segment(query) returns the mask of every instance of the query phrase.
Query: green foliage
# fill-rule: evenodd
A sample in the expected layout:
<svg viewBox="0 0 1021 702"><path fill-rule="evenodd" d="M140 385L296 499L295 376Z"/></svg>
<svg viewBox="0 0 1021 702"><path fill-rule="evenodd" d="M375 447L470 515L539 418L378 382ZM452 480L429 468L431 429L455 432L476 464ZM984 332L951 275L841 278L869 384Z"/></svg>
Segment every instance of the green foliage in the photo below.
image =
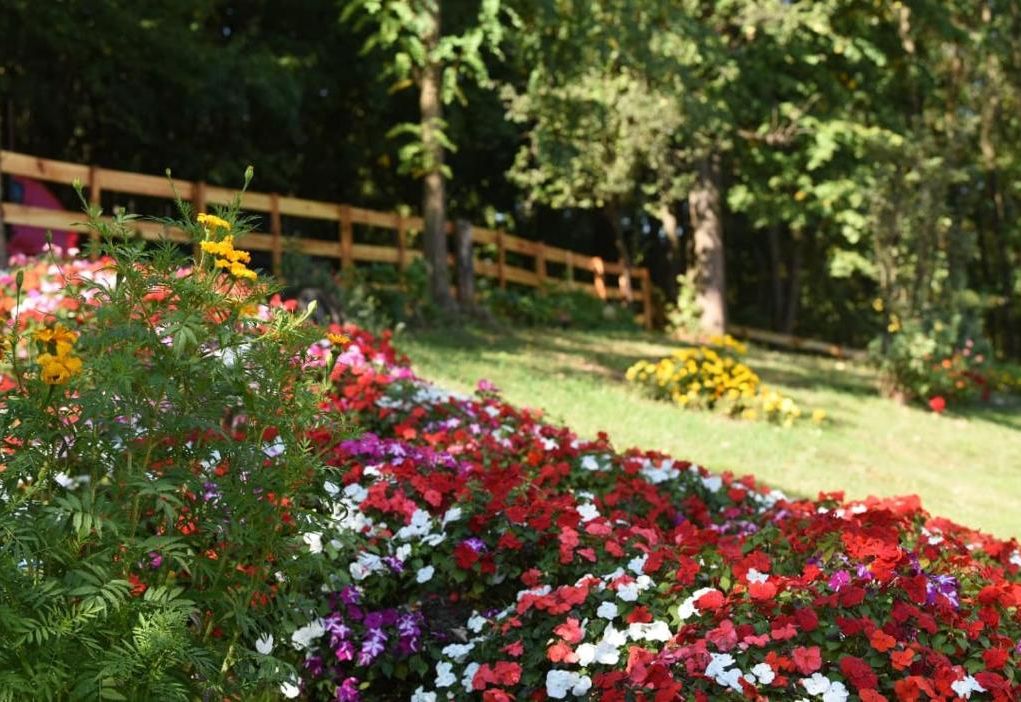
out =
<svg viewBox="0 0 1021 702"><path fill-rule="evenodd" d="M299 316L263 304L275 285L236 278L207 255L190 262L169 241L147 246L134 235L131 215L100 221L97 207L89 213L100 240L99 261L90 277L69 277L67 294L78 306L64 322L73 330L62 337L82 360L82 369L63 382L45 382L36 369L53 342L30 321L28 333L15 331L7 358L17 387L3 395L0 425L6 448L0 490L0 699L180 700L259 696L291 672L287 663L251 652L254 640L284 613L303 606L291 589L313 567L299 535L317 524L323 464L309 446L306 432L327 422L339 427L342 418L322 415L318 407L322 384L308 349L322 336ZM196 224L181 204L183 221L164 223L187 232L194 241L224 251L224 228ZM221 214L236 235L245 231L236 203Z"/></svg>
<svg viewBox="0 0 1021 702"><path fill-rule="evenodd" d="M585 329L634 329L638 326L633 314L624 307L605 302L587 293L554 286L549 286L535 290L521 291L487 286L481 290L482 304L497 317L517 325Z"/></svg>

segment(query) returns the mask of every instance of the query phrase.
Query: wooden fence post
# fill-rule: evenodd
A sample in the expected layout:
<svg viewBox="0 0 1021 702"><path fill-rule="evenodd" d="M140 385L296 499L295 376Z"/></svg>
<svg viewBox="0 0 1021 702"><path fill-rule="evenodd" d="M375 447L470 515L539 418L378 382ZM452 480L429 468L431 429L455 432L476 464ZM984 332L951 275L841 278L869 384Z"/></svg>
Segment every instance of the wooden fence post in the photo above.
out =
<svg viewBox="0 0 1021 702"><path fill-rule="evenodd" d="M591 259L592 266L594 274L594 283L597 295L600 299L605 301L607 298L607 294L604 275L605 275L604 263L601 257L596 256Z"/></svg>
<svg viewBox="0 0 1021 702"><path fill-rule="evenodd" d="M99 206L101 199L101 179L99 170L95 165L89 167L89 206ZM99 231L93 227L90 231L90 239L93 249L91 257L94 259L98 256Z"/></svg>
<svg viewBox="0 0 1021 702"><path fill-rule="evenodd" d="M397 247L398 255L397 262L399 271L403 272L406 268L407 264L406 257L406 236L407 226L406 219L403 214L399 214L397 220Z"/></svg>
<svg viewBox="0 0 1021 702"><path fill-rule="evenodd" d="M346 273L352 271L354 267L353 246L353 228L351 208L349 205L338 205L339 231L342 268Z"/></svg>
<svg viewBox="0 0 1021 702"><path fill-rule="evenodd" d="M538 246L535 258L535 268L538 281L540 287L544 285L546 280L547 274L546 261L545 246L543 242L538 242Z"/></svg>
<svg viewBox="0 0 1021 702"><path fill-rule="evenodd" d="M272 266L274 275L282 280L282 229L280 212L279 207L279 195L276 193L271 193L270 198L271 204L270 221L272 237Z"/></svg>
<svg viewBox="0 0 1021 702"><path fill-rule="evenodd" d="M457 287L458 299L464 309L472 310L475 305L475 286L474 259L472 243L472 224L465 219L457 219L456 224L456 252L457 274Z"/></svg>
<svg viewBox="0 0 1021 702"><path fill-rule="evenodd" d="M498 251L497 266L499 288L506 289L506 251L504 237L504 232L499 229L496 233Z"/></svg>
<svg viewBox="0 0 1021 702"><path fill-rule="evenodd" d="M568 289L574 289L575 280L573 256L573 252L567 251L565 254L565 267L566 265L565 275Z"/></svg>

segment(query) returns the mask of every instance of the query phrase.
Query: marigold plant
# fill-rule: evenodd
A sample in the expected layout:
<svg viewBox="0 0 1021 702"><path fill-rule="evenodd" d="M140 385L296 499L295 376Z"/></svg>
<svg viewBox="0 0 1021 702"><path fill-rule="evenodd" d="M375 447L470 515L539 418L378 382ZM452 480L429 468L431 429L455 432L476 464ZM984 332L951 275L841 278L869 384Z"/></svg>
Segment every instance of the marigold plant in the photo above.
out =
<svg viewBox="0 0 1021 702"><path fill-rule="evenodd" d="M789 426L802 415L802 411L792 399L764 385L758 375L739 358L746 353L746 346L729 335L711 338L708 345L682 348L655 362L640 360L629 368L626 374L627 381L643 386L654 397L671 401L683 408L714 411L733 417L749 420L764 419ZM814 422L821 422L826 414L818 410L811 415Z"/></svg>
<svg viewBox="0 0 1021 702"><path fill-rule="evenodd" d="M311 562L302 534L322 522L323 464L307 438L317 427L334 426L340 419L321 409L323 360L311 353L323 335L281 304L266 304L276 290L247 267L252 257L233 246L244 234L236 204L217 215L204 214L169 224L189 234L205 253L195 262L168 241L146 244L134 234L130 215L101 220L93 209L90 220L100 239L95 261L35 262L17 275L3 310L7 319L0 417L0 699L189 700L271 697L294 670L286 660L258 654L257 636L299 610L305 596L294 587L319 564Z"/></svg>

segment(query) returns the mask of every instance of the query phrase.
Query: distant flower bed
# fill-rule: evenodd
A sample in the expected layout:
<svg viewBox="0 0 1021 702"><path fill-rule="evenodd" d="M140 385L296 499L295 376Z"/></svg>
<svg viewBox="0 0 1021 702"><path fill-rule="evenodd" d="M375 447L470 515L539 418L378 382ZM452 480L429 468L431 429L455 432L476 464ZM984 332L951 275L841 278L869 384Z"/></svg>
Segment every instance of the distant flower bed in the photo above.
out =
<svg viewBox="0 0 1021 702"><path fill-rule="evenodd" d="M323 331L295 360L308 377L326 383L318 420L304 427L305 446L240 429L216 438L217 456L199 452L207 439L153 442L160 459L153 470L133 477L140 490L157 491L136 535L125 531L109 539L131 539L129 553L114 547L89 555L124 579L108 592L85 576L65 593L70 607L91 587L120 604L102 613L107 627L140 613L146 625L123 624L126 637L95 656L65 645L95 631L87 619L38 643L22 623L43 613L11 613L11 600L37 596L24 578L45 575L0 546L6 569L0 576L0 691L27 698L8 681L29 678L15 651L46 652L56 675L79 659L113 676L135 647L151 653L154 669L178 674L164 699L186 699L216 688L246 698L279 697L314 700L693 700L1017 700L1021 629L1021 555L1017 542L999 540L926 514L914 498L844 502L839 494L794 500L747 477L719 474L657 452L616 451L604 436L590 441L507 403L485 382L473 397L456 396L418 378L389 341L348 325ZM120 509L104 497L124 488L116 471L110 480L79 481L77 473L38 479L55 505L96 494L100 511ZM73 308L58 290L69 268L34 264L21 297L39 311ZM0 518L11 520L26 488L15 479L17 446L8 444ZM260 367L246 367L252 352L239 348L230 358L220 352L216 375L246 368L246 382L265 382ZM253 343L286 319L280 301L254 310ZM97 371L84 334L66 351L84 359L67 388ZM70 518L46 538L97 538ZM72 265L85 278L105 275L102 263ZM51 333L31 343L61 344L55 325L42 318ZM179 644L189 654L163 659L155 654ZM145 300L155 314L170 304L158 296ZM173 641L151 637L159 627L172 625ZM260 518L234 524L243 507ZM157 609L170 623L145 618ZM738 377L735 363L719 377ZM6 297L7 309L29 310ZM325 419L346 416L345 428ZM122 417L123 431L140 430ZM113 440L103 450L125 450Z"/></svg>
<svg viewBox="0 0 1021 702"><path fill-rule="evenodd" d="M758 375L739 358L746 353L746 346L727 334L713 339L706 345L679 349L669 356L654 362L642 360L631 366L626 373L627 381L641 385L654 397L670 401L685 409L707 410L746 420L766 420L790 426L803 415L801 408L791 398L765 386ZM815 410L810 417L816 423L825 420L824 410Z"/></svg>

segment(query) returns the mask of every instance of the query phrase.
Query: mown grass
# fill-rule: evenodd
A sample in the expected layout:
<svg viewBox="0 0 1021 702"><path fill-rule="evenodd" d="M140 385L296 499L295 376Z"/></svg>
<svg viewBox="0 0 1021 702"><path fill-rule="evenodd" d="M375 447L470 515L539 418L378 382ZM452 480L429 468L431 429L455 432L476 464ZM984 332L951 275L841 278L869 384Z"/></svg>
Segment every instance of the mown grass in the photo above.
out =
<svg viewBox="0 0 1021 702"><path fill-rule="evenodd" d="M803 409L825 408L829 420L820 428L806 422L789 430L764 423L741 422L707 413L687 411L646 397L625 382L623 373L634 360L664 356L679 344L649 334L535 330L511 332L445 329L407 333L398 337L397 346L409 355L418 374L453 390L470 391L482 377L495 383L513 404L541 409L554 421L568 425L585 437L605 430L618 448L657 449L715 470L752 475L793 495L814 496L821 491L844 490L848 496L919 494L929 512L1003 536L1021 536L1021 404L1014 400L939 416L921 408L901 406L876 394L876 375L863 365L752 347L746 360L765 382L791 395Z"/></svg>

